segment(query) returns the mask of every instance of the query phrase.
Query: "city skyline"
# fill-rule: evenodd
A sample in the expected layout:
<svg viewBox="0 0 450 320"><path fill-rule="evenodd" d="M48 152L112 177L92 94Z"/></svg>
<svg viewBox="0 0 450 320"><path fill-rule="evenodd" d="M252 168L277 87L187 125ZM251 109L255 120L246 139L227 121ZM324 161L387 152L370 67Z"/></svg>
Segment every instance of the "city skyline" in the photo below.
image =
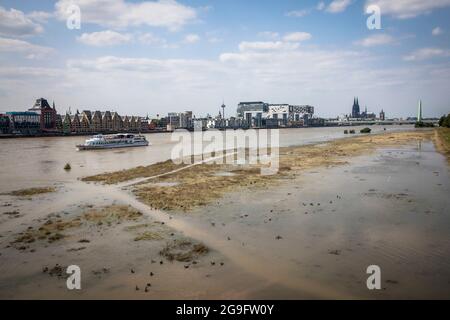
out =
<svg viewBox="0 0 450 320"><path fill-rule="evenodd" d="M122 114L164 114L170 111L190 110L199 115L218 113L223 100L227 106L227 115L232 115L239 102L250 100L314 105L320 118L350 113L353 96L360 97L361 107L378 114L383 108L389 118L415 116L418 100L423 99L425 117L437 117L448 112L450 77L449 22L446 18L450 11L450 1L429 1L412 6L412 1L398 1L394 7L384 0L364 1L239 1L213 2L197 0L191 1L129 1L121 0L99 1L91 0L75 1L62 0L58 1L0 1L0 100L3 110L25 110L40 96L48 97L64 109L113 109ZM382 30L369 30L366 25L365 6L372 3L381 6ZM79 4L81 11L81 30L71 30L66 27L65 8L72 3Z"/></svg>

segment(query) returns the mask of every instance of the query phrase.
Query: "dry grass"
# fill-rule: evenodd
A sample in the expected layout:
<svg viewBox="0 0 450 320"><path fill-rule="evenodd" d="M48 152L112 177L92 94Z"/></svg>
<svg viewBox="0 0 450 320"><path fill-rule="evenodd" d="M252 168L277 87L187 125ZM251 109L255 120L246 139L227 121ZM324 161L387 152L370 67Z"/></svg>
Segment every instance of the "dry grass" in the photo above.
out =
<svg viewBox="0 0 450 320"><path fill-rule="evenodd" d="M187 240L174 240L173 242L169 243L160 251L160 255L171 261L190 262L203 256L207 254L209 250L206 246L200 243L195 243L191 241Z"/></svg>
<svg viewBox="0 0 450 320"><path fill-rule="evenodd" d="M437 148L440 152L446 156L448 161L450 162L450 128L439 128L435 130L434 141Z"/></svg>
<svg viewBox="0 0 450 320"><path fill-rule="evenodd" d="M419 140L430 140L434 134L432 129L416 131L360 136L337 140L324 144L302 146L296 147L280 148L280 161L278 174L272 175L261 175L258 165L236 166L225 164L201 164L173 173L169 173L174 167L179 168L170 161L159 163L145 168L145 177L155 175L164 172L168 174L152 180L152 184L141 184L136 186L134 192L141 201L156 209L188 211L195 207L205 205L231 191L236 191L242 188L264 188L306 170L318 167L326 167L346 164L349 158L373 152L379 148L413 143ZM132 168L127 175L127 170L116 173L112 173L110 179L106 173L103 178L105 183L113 183L118 180L122 181L139 177ZM177 184L169 186L154 185L155 182L176 182ZM216 175L222 171L234 173L232 175Z"/></svg>
<svg viewBox="0 0 450 320"><path fill-rule="evenodd" d="M153 222L151 223L146 223L128 226L124 228L125 231L130 232L135 234L134 241L153 241L162 240L172 234L172 230L160 222Z"/></svg>
<svg viewBox="0 0 450 320"><path fill-rule="evenodd" d="M142 213L129 206L112 205L98 210L91 210L82 214L81 216L69 220L55 219L49 219L36 229L30 227L25 231L19 234L13 242L12 244L20 249L21 244L27 244L32 243L38 240L48 241L49 243L66 238L64 231L71 229L77 228L86 223L93 223L100 225L105 223L110 224L113 222L117 223L125 220L130 221L134 221L142 216Z"/></svg>
<svg viewBox="0 0 450 320"><path fill-rule="evenodd" d="M141 166L131 169L108 173L105 173L93 176L87 177L82 178L82 181L89 182L101 182L107 184L114 184L138 178L149 177L161 174L175 170L180 168L184 166L183 164L175 164L170 160L158 163L148 166Z"/></svg>
<svg viewBox="0 0 450 320"><path fill-rule="evenodd" d="M134 239L134 241L144 241L157 240L161 240L164 238L162 234L158 232L149 231L145 231L145 232L138 234Z"/></svg>
<svg viewBox="0 0 450 320"><path fill-rule="evenodd" d="M16 196L23 197L27 197L40 194L51 193L56 191L57 190L53 187L35 187L37 188L32 188L17 190L7 193L6 195Z"/></svg>

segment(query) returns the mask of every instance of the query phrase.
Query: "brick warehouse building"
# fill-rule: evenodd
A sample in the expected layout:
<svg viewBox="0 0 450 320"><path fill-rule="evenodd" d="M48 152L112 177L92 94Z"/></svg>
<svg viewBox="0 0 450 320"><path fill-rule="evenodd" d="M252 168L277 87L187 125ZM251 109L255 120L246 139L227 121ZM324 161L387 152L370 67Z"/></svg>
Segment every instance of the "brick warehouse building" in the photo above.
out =
<svg viewBox="0 0 450 320"><path fill-rule="evenodd" d="M50 106L47 100L43 98L38 98L33 107L29 111L37 112L40 116L40 129L42 132L51 131L56 131L57 127L56 124L57 114L54 102L52 107Z"/></svg>

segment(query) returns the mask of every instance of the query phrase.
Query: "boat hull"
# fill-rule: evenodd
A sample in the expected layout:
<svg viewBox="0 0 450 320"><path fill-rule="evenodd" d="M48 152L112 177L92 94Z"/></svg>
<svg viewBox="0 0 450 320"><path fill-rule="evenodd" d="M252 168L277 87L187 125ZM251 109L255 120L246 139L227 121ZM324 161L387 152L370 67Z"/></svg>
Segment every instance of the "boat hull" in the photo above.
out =
<svg viewBox="0 0 450 320"><path fill-rule="evenodd" d="M91 145L78 145L76 146L78 150L82 151L87 150L97 150L110 149L123 148L140 147L144 147L149 145L148 141L144 142L138 142L131 144L119 144Z"/></svg>

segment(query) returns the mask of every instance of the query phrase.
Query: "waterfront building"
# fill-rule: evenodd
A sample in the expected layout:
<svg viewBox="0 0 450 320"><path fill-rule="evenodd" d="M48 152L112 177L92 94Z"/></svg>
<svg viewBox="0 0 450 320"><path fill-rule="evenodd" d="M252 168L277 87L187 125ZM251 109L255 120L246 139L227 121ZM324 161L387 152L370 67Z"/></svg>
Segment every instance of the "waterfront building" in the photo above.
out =
<svg viewBox="0 0 450 320"><path fill-rule="evenodd" d="M357 120L365 120L369 119L370 120L374 120L376 119L376 115L374 113L370 112L367 111L367 107L365 107L365 111L361 112L360 110L359 99L357 96L354 100L352 108L352 112L350 116L350 118Z"/></svg>
<svg viewBox="0 0 450 320"><path fill-rule="evenodd" d="M55 104L53 101L53 107L50 106L47 100L43 98L38 98L32 108L31 107L28 111L39 113L40 117L40 131L56 131L56 116L57 114Z"/></svg>
<svg viewBox="0 0 450 320"><path fill-rule="evenodd" d="M93 131L93 132L98 133L102 132L103 127L102 126L102 115L100 111L95 111L93 117L92 115L91 127Z"/></svg>
<svg viewBox="0 0 450 320"><path fill-rule="evenodd" d="M379 118L382 122L383 121L385 120L385 111L384 113L383 108L380 113Z"/></svg>
<svg viewBox="0 0 450 320"><path fill-rule="evenodd" d="M179 113L173 112L169 112L168 115L167 120L168 118L167 124L170 126L171 130L175 130L175 129L179 128L180 120L180 118Z"/></svg>
<svg viewBox="0 0 450 320"><path fill-rule="evenodd" d="M92 123L91 115L90 111L83 111L80 116L80 122L81 132L88 133L86 132L91 132L91 121Z"/></svg>
<svg viewBox="0 0 450 320"><path fill-rule="evenodd" d="M0 114L0 134L6 134L10 133L10 118L5 114Z"/></svg>
<svg viewBox="0 0 450 320"><path fill-rule="evenodd" d="M167 124L170 125L171 130L176 130L174 129L180 128L189 129L193 127L193 121L192 123L193 116L193 112L191 111L186 111L184 112L172 112L168 113L167 120Z"/></svg>
<svg viewBox="0 0 450 320"><path fill-rule="evenodd" d="M57 113L55 121L56 129L58 132L62 132L63 130L63 119L61 115Z"/></svg>
<svg viewBox="0 0 450 320"><path fill-rule="evenodd" d="M143 122L141 117L134 116L122 118L117 112L105 111L104 112L98 111L83 110L81 113L77 110L75 114L71 114L70 110L63 116L57 114L55 104L51 108L46 99L40 97L35 103L28 113L10 112L6 114L12 124L7 129L11 132L15 130L17 133L28 134L33 134L51 132L61 132L67 134L74 133L78 134L101 133L123 132L130 131L144 131L148 130L148 123ZM36 118L40 125L36 128ZM27 120L21 121L26 116ZM2 127L6 127L5 123Z"/></svg>
<svg viewBox="0 0 450 320"><path fill-rule="evenodd" d="M123 127L126 131L127 130L130 128L130 118L127 116L125 116L122 122Z"/></svg>
<svg viewBox="0 0 450 320"><path fill-rule="evenodd" d="M269 106L268 104L261 101L255 101L251 102L241 102L238 104L237 113L238 117L246 118L245 114L250 114L255 115L258 113L264 113L268 112L268 108Z"/></svg>
<svg viewBox="0 0 450 320"><path fill-rule="evenodd" d="M78 111L77 112L75 115L71 115L70 118L71 124L70 129L71 127L71 132L77 132L75 133L82 132L81 128L81 124Z"/></svg>
<svg viewBox="0 0 450 320"><path fill-rule="evenodd" d="M269 110L267 114L266 119L272 119L277 121L269 121L271 127L278 125L279 126L302 126L307 125L309 119L313 117L314 111L314 107L307 105L300 105L278 104L269 104Z"/></svg>
<svg viewBox="0 0 450 320"><path fill-rule="evenodd" d="M180 118L180 122L179 127L182 128L188 129L192 127L193 112L191 111L186 111L184 112L179 114Z"/></svg>
<svg viewBox="0 0 450 320"><path fill-rule="evenodd" d="M113 131L112 120L111 112L109 111L104 111L106 112L102 112L102 131L104 132L108 132Z"/></svg>
<svg viewBox="0 0 450 320"><path fill-rule="evenodd" d="M63 133L68 134L70 134L72 130L71 129L71 118L69 113L66 113L63 119Z"/></svg>
<svg viewBox="0 0 450 320"><path fill-rule="evenodd" d="M237 114L239 119L243 119L244 127L268 127L273 128L280 127L304 126L308 124L308 119L312 118L314 113L314 107L307 105L274 104L271 104L260 101L254 102L242 102L238 104Z"/></svg>
<svg viewBox="0 0 450 320"><path fill-rule="evenodd" d="M26 111L24 112L8 112L5 114L9 117L10 123L10 132L14 133L26 135L34 135L40 132L41 124L41 115L36 112Z"/></svg>
<svg viewBox="0 0 450 320"><path fill-rule="evenodd" d="M376 119L376 115L374 113L370 113L367 111L367 107L365 107L365 111L361 113L360 118L363 119L367 119L374 120Z"/></svg>
<svg viewBox="0 0 450 320"><path fill-rule="evenodd" d="M118 113L116 112L114 112L112 116L112 130L115 131L121 131L123 127L123 123L122 119Z"/></svg>

